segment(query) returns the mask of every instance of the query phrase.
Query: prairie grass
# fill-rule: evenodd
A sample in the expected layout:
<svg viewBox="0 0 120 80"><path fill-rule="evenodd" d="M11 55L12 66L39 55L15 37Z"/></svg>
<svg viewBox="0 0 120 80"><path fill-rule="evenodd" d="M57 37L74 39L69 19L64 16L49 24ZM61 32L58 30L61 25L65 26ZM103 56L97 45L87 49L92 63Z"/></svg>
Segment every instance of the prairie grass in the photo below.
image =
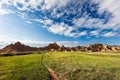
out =
<svg viewBox="0 0 120 80"><path fill-rule="evenodd" d="M78 52L49 52L45 54L35 54L16 56L4 57L0 57L0 80L49 80L49 75L47 71L47 70L42 63L46 64L47 65L55 71L58 76L66 77L69 80L120 80L120 57L119 52L117 53L112 52L110 53L106 52L102 53L96 53Z"/></svg>

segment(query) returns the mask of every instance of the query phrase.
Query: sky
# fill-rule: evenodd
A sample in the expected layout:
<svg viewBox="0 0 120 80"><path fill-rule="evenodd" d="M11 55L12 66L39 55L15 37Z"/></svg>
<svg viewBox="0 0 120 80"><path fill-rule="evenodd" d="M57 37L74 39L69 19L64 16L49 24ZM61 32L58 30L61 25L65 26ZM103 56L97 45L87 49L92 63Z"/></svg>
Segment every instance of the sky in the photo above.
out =
<svg viewBox="0 0 120 80"><path fill-rule="evenodd" d="M86 45L96 43L100 43L112 45L120 45L120 0L0 0L0 48L5 46L5 45L19 41L25 44L38 47L47 45L51 42L56 42L59 44L67 46L71 46Z"/></svg>

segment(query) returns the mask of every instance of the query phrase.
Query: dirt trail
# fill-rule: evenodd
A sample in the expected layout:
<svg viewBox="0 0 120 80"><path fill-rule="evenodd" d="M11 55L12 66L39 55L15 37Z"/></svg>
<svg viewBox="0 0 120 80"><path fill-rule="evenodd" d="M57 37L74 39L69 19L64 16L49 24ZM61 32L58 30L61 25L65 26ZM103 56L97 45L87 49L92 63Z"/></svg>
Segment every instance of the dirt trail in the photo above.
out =
<svg viewBox="0 0 120 80"><path fill-rule="evenodd" d="M57 76L53 70L49 67L46 65L44 65L47 69L49 73L50 77L50 80L68 80L65 78L59 79L60 76Z"/></svg>

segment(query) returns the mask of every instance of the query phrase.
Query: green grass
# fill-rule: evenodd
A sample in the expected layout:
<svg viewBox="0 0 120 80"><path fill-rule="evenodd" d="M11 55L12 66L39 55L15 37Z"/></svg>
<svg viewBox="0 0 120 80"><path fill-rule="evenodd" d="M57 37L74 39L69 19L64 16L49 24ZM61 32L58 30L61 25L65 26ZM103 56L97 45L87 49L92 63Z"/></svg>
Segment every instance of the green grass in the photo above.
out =
<svg viewBox="0 0 120 80"><path fill-rule="evenodd" d="M54 70L58 76L60 75L67 78L69 80L120 80L120 56L119 52L117 53L112 53L114 52L108 53L109 52L89 54L82 52L48 52L50 53L46 53L44 56L43 62ZM29 54L31 55L16 56L4 57L0 57L0 80L48 80L48 74L47 69L41 64L42 54Z"/></svg>

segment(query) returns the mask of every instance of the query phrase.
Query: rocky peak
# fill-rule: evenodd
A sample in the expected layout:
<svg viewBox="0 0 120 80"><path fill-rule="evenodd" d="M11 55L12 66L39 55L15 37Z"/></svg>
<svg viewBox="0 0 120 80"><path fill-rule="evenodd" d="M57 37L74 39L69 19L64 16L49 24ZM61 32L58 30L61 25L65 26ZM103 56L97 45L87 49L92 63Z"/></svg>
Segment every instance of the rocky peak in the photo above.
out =
<svg viewBox="0 0 120 80"><path fill-rule="evenodd" d="M15 42L17 43L11 44L2 49L2 52L21 52L30 51L34 51L38 49L36 48L30 47L23 44L19 42Z"/></svg>
<svg viewBox="0 0 120 80"><path fill-rule="evenodd" d="M18 41L19 42L14 43L14 45L24 45L22 44Z"/></svg>
<svg viewBox="0 0 120 80"><path fill-rule="evenodd" d="M55 42L54 43L50 43L47 47L49 49L53 49L58 50L60 46Z"/></svg>
<svg viewBox="0 0 120 80"><path fill-rule="evenodd" d="M65 51L66 49L63 44L62 46L60 46L58 51Z"/></svg>

